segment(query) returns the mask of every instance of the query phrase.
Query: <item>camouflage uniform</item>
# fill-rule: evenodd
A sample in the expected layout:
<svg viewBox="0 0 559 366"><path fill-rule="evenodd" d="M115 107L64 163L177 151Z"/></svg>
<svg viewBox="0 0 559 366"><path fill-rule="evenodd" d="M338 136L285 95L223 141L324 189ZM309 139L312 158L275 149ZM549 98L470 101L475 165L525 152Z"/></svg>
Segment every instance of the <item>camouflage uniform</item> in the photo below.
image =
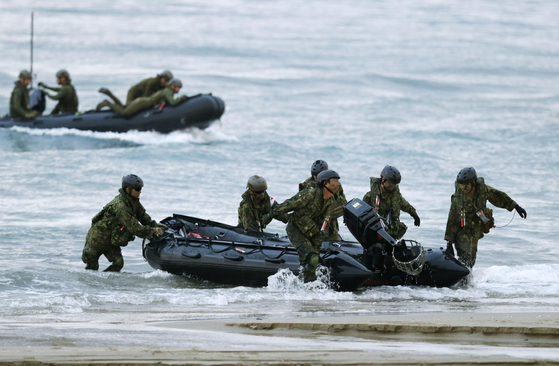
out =
<svg viewBox="0 0 559 366"><path fill-rule="evenodd" d="M70 80L67 80L66 84L60 87L52 87L44 86L44 88L57 92L57 95L51 95L47 93L45 94L51 99L59 101L51 113L51 114L66 113L76 113L78 110L78 99L77 94Z"/></svg>
<svg viewBox="0 0 559 366"><path fill-rule="evenodd" d="M87 234L85 246L82 255L82 261L87 264L86 269L90 269L97 270L99 266L98 259L103 254L112 264L105 270L117 272L121 270L124 264L121 248L135 239L135 235L144 238L150 238L155 232L155 228L157 224L146 212L139 200L129 195L121 188L118 195L97 214L92 218L92 225Z"/></svg>
<svg viewBox="0 0 559 366"><path fill-rule="evenodd" d="M316 186L312 186L301 191L272 210L272 216L276 217L281 214L292 212L286 228L287 233L290 240L298 252L300 263L304 266L303 273L305 282L311 281L316 279L315 271L321 246L325 237L321 230L321 226L323 225L334 200L330 199L326 201L324 198L324 190ZM316 262L311 265L314 256Z"/></svg>
<svg viewBox="0 0 559 366"><path fill-rule="evenodd" d="M339 230L338 217L334 217L331 214L328 218L328 223L324 231L325 240L343 240L339 234ZM347 202L345 195L344 196L342 185L339 190L332 198L336 201L331 203L332 207L339 206L344 206ZM312 186L318 188L318 184L311 176L302 183L299 184L299 192L307 188Z"/></svg>
<svg viewBox="0 0 559 366"><path fill-rule="evenodd" d="M98 109L103 106L107 106L114 111L125 116L130 116L142 110L147 109L159 104L166 103L173 105L177 105L185 99L179 97L179 98L174 99L174 92L168 87L155 93L148 97L143 97L137 98L133 101L125 106L124 107L120 105L111 103L106 100L98 105Z"/></svg>
<svg viewBox="0 0 559 366"><path fill-rule="evenodd" d="M23 86L20 81L16 81L15 86L11 95L10 102L10 118L25 118L27 114L33 112L32 110L28 109L29 101L29 93L27 87Z"/></svg>
<svg viewBox="0 0 559 366"><path fill-rule="evenodd" d="M484 183L484 179L480 177L475 181L475 193L473 197L469 196L461 190L458 183L455 183L455 193L451 198L451 205L448 217L446 230L444 238L447 242L455 244L458 256L463 261L465 265L471 268L475 265L478 241L486 234L493 225L492 210L486 207L487 201L497 207L506 209L511 212L518 204L507 195L507 194L489 186ZM483 212L490 221L485 225L479 217L474 213L479 209L483 209ZM462 215L465 219L465 225L462 225Z"/></svg>
<svg viewBox="0 0 559 366"><path fill-rule="evenodd" d="M415 209L401 194L397 185L392 192L383 192L381 186L381 178L370 177L371 189L363 198L363 201L368 204L376 210L380 216L385 217L391 212L391 224L388 228L387 232L395 239L401 239L407 230L407 226L402 222L399 221L400 211L408 212L413 218L417 217L417 213Z"/></svg>
<svg viewBox="0 0 559 366"><path fill-rule="evenodd" d="M161 77L157 76L156 77L148 78L143 80L130 88L127 95L127 99L126 104L129 104L137 98L148 97L165 87L161 85Z"/></svg>
<svg viewBox="0 0 559 366"><path fill-rule="evenodd" d="M250 231L260 232L267 226L262 223L262 216L271 212L273 208L277 208L279 204L264 191L264 197L261 203L257 203L253 198L248 189L242 194L242 200L239 205L238 212L238 226ZM277 219L287 224L288 219L288 215L278 215Z"/></svg>

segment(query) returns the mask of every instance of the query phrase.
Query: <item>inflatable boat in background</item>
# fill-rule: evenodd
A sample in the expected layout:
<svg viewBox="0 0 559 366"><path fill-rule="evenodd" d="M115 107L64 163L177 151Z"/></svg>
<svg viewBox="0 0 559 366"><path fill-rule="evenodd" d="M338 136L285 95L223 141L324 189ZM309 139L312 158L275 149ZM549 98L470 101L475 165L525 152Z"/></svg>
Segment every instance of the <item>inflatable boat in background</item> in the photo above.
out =
<svg viewBox="0 0 559 366"><path fill-rule="evenodd" d="M195 127L201 129L205 129L222 116L225 110L225 105L222 99L211 94L200 94L189 98L176 106L163 104L147 110L141 111L131 116L122 116L112 111L88 111L83 113L50 115L44 115L31 119L13 119L8 116L0 118L0 128L9 128L15 126L39 129L63 128L103 132L126 132L131 130L144 131L156 131L162 133L168 133L178 130ZM30 105L41 113L45 108L45 101L41 90L33 88L30 92Z"/></svg>

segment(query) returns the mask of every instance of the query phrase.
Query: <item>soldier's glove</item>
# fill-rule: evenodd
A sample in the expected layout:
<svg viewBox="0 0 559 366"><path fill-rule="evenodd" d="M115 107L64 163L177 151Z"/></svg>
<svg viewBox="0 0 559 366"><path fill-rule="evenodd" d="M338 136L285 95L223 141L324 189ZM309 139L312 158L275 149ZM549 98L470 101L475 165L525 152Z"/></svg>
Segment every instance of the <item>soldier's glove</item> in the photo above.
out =
<svg viewBox="0 0 559 366"><path fill-rule="evenodd" d="M447 242L447 246L446 251L445 251L447 255L455 256L454 247L453 249L453 244L449 242Z"/></svg>
<svg viewBox="0 0 559 366"><path fill-rule="evenodd" d="M262 216L262 217L261 221L263 226L266 226L272 221L273 217L273 213L271 212Z"/></svg>
<svg viewBox="0 0 559 366"><path fill-rule="evenodd" d="M46 84L42 83L44 82L39 82L38 85L40 87L46 87Z"/></svg>
<svg viewBox="0 0 559 366"><path fill-rule="evenodd" d="M158 223L157 222L156 227L164 228L162 229L167 230L168 228L168 226L164 224Z"/></svg>
<svg viewBox="0 0 559 366"><path fill-rule="evenodd" d="M522 218L526 219L527 215L526 211L521 207L517 204L515 208L516 212L517 211L521 218Z"/></svg>
<svg viewBox="0 0 559 366"><path fill-rule="evenodd" d="M414 215L416 216L413 216L414 220L414 225L418 227L420 226L420 219L418 215Z"/></svg>
<svg viewBox="0 0 559 366"><path fill-rule="evenodd" d="M155 227L153 232L155 237L159 237L163 235L165 232L165 230L161 227Z"/></svg>

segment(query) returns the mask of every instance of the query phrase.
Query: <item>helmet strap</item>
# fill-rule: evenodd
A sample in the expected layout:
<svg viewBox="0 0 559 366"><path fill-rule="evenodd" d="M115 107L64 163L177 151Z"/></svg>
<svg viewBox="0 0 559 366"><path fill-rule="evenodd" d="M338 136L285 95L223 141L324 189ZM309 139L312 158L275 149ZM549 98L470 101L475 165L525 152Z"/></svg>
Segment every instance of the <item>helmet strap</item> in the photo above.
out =
<svg viewBox="0 0 559 366"><path fill-rule="evenodd" d="M327 190L333 195L334 195L334 192L329 189L326 185L326 183L329 183L327 182L325 183L324 183L323 187Z"/></svg>

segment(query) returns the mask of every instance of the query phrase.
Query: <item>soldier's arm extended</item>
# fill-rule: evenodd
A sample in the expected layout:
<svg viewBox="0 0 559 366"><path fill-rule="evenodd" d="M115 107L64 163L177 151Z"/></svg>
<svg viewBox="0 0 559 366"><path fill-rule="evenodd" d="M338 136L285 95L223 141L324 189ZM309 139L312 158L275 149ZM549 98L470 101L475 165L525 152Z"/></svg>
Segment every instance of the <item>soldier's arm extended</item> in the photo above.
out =
<svg viewBox="0 0 559 366"><path fill-rule="evenodd" d="M42 88L48 89L52 91L58 92L64 87L51 87L46 85L42 83L41 82L39 86L44 87Z"/></svg>
<svg viewBox="0 0 559 366"><path fill-rule="evenodd" d="M181 97L174 99L173 96L173 92L168 88L167 88L163 90L163 95L165 98L166 103L173 106L178 104L184 100L185 99Z"/></svg>
<svg viewBox="0 0 559 366"><path fill-rule="evenodd" d="M278 215L287 213L303 207L309 202L310 202L312 198L315 193L315 188L311 187L304 190L298 193L292 197L280 204L274 209L271 212L274 218Z"/></svg>
<svg viewBox="0 0 559 366"><path fill-rule="evenodd" d="M414 207L402 196L401 197L401 207L400 205L401 210L409 214L414 218L418 216L416 211Z"/></svg>
<svg viewBox="0 0 559 366"><path fill-rule="evenodd" d="M17 116L10 116L13 117L25 117L29 110L26 109L22 107L22 100L24 100L22 95L23 91L20 89L16 89L14 92L13 99L13 103L12 107L17 114Z"/></svg>
<svg viewBox="0 0 559 366"><path fill-rule="evenodd" d="M151 218L149 214L146 214L148 213L144 211L140 216L139 214L139 221L142 225L146 226L150 226L153 227L157 226L157 222Z"/></svg>
<svg viewBox="0 0 559 366"><path fill-rule="evenodd" d="M54 88L48 88L50 89L58 92L57 94L53 95L46 93L45 93L49 98L54 100L58 100L72 96L71 95L71 88L69 87L64 86L64 87L54 90Z"/></svg>
<svg viewBox="0 0 559 366"><path fill-rule="evenodd" d="M275 219L284 222L282 223L287 223L289 220L289 214L287 213L281 213L276 215L275 214ZM272 210L276 209L279 205L279 203L275 201L274 202L272 206Z"/></svg>
<svg viewBox="0 0 559 366"><path fill-rule="evenodd" d="M145 225L140 224L138 220L130 211L130 210L123 205L116 206L115 214L120 223L124 226L126 230L135 235L142 238L147 238L151 237L154 233L155 228Z"/></svg>
<svg viewBox="0 0 559 366"><path fill-rule="evenodd" d="M506 209L511 212L518 204L513 200L505 193L496 189L486 185L486 190L487 198L491 204L497 207Z"/></svg>

